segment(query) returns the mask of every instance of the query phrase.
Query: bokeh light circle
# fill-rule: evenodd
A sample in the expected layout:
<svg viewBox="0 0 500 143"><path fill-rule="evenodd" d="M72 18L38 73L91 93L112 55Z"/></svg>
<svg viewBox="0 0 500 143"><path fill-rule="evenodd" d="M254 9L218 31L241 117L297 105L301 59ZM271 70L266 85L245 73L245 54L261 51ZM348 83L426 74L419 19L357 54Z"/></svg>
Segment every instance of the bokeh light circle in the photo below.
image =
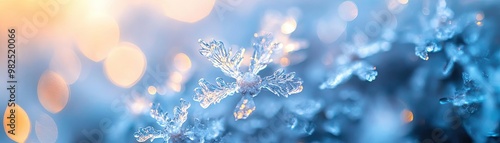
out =
<svg viewBox="0 0 500 143"><path fill-rule="evenodd" d="M36 120L35 125L35 132L38 139L40 143L54 143L57 141L58 135L58 128L56 123L55 122L49 115L45 114L41 114L39 118Z"/></svg>
<svg viewBox="0 0 500 143"><path fill-rule="evenodd" d="M345 1L341 3L338 8L338 13L340 17L341 18L346 21L351 21L355 19L358 15L358 9L355 3L351 1Z"/></svg>
<svg viewBox="0 0 500 143"><path fill-rule="evenodd" d="M18 104L16 104L15 107L7 107L4 113L3 122L3 127L7 136L12 140L16 142L24 142L28 137L31 129L31 125L30 120L28 115L22 107ZM15 135L8 133L11 129L10 125L13 121L14 122L13 124L15 129ZM10 116L14 116L16 118L13 120L11 119ZM11 110L15 111L15 112L11 114Z"/></svg>
<svg viewBox="0 0 500 143"><path fill-rule="evenodd" d="M324 43L329 44L334 42L344 33L346 28L346 24L343 21L339 20L320 20L317 25L316 28L317 35L320 40Z"/></svg>
<svg viewBox="0 0 500 143"><path fill-rule="evenodd" d="M175 68L180 71L182 72L186 72L187 71L191 68L192 64L190 59L186 54L182 53L179 53L175 55L174 59L174 63L173 63Z"/></svg>
<svg viewBox="0 0 500 143"><path fill-rule="evenodd" d="M65 81L63 77L59 75L59 74L52 71L46 71L39 79L37 91L38 91L38 98L43 107L48 111L52 113L57 113L64 109L68 101L69 97L69 92L70 94L69 88Z"/></svg>
<svg viewBox="0 0 500 143"><path fill-rule="evenodd" d="M97 15L91 15L87 16L76 30L76 35L78 46L80 50L85 56L93 61L97 62L103 60L108 54L111 49L115 47L119 41L120 33L119 27L116 21L110 16L102 14Z"/></svg>
<svg viewBox="0 0 500 143"><path fill-rule="evenodd" d="M56 49L53 57L52 58L50 65L51 70L57 73L62 76L65 80L67 84L72 84L77 81L80 75L81 70L82 66L80 59L78 57L71 48L67 47L62 47L57 49Z"/></svg>
<svg viewBox="0 0 500 143"><path fill-rule="evenodd" d="M166 16L171 18L182 22L193 23L198 21L204 18L209 15L213 8L215 4L215 0L162 0L161 3L164 12Z"/></svg>
<svg viewBox="0 0 500 143"><path fill-rule="evenodd" d="M120 87L128 88L134 85L143 75L147 64L145 55L143 53L140 48L135 45L131 43L126 42L122 42L115 48L109 53L109 55L104 62L104 69L108 79L114 84Z"/></svg>

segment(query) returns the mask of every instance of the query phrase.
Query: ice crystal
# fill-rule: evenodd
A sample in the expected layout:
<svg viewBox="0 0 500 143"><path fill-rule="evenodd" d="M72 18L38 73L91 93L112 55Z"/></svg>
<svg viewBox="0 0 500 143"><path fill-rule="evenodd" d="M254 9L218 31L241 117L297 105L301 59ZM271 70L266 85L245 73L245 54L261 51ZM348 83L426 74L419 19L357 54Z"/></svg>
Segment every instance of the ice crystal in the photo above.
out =
<svg viewBox="0 0 500 143"><path fill-rule="evenodd" d="M468 73L463 73L462 77L463 79L463 87L455 92L455 95L451 97L446 97L442 98L439 100L440 104L444 104L451 103L455 106L457 106L462 107L464 112L469 113L473 113L477 110L478 106L478 105L475 104L482 102L484 97L482 96L486 93L483 93L481 88L478 85L478 84L471 79Z"/></svg>
<svg viewBox="0 0 500 143"><path fill-rule="evenodd" d="M320 88L323 89L330 88L334 88L340 84L347 81L354 74L360 78L361 80L370 81L370 82L374 80L378 74L375 67L367 63L362 61L358 61L358 62L351 63L340 66L327 80L327 81L321 84Z"/></svg>
<svg viewBox="0 0 500 143"><path fill-rule="evenodd" d="M187 111L190 106L190 103L182 99L180 101L181 105L174 108L174 113L173 118L168 118L168 113L163 111L159 104L153 104L151 108L150 113L151 117L157 121L157 124L163 129L155 129L154 127L148 126L144 128L140 128L139 130L134 133L134 136L138 142L144 142L148 140L153 141L154 139L161 138L166 142L177 140L182 140L186 136L184 130L183 132L182 126L187 119L188 112Z"/></svg>
<svg viewBox="0 0 500 143"><path fill-rule="evenodd" d="M273 75L262 78L258 75L258 72L266 68L268 64L272 62L272 56L274 51L281 48L281 44L272 42L274 38L269 34L261 35L255 34L252 46L253 46L254 50L250 66L248 71L243 73L239 70L240 65L243 58L244 49L240 49L233 55L231 48L226 48L222 42L214 40L208 43L202 40L198 40L201 46L200 53L208 59L214 66L219 68L228 76L234 78L237 82L227 83L219 77L216 80L217 85L212 84L201 78L199 82L200 87L195 88L195 93L194 100L200 102L200 104L204 109L211 105L219 102L226 97L235 93L239 93L243 96L237 105L234 112L234 116L236 120L241 119L245 119L256 109L253 97L257 96L261 89L265 88L277 95L287 97L292 94L298 93L302 91L302 81L300 78L296 77L294 72L290 73L286 73L281 69L276 71Z"/></svg>

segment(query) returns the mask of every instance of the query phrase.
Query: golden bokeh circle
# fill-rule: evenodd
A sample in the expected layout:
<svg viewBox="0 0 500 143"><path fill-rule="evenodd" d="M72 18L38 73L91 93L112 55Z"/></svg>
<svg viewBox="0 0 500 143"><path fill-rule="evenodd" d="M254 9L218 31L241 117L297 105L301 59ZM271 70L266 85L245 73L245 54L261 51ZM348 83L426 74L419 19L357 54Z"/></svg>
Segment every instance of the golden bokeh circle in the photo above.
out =
<svg viewBox="0 0 500 143"><path fill-rule="evenodd" d="M174 63L173 63L175 68L180 71L182 72L186 72L187 71L191 68L192 64L190 59L186 54L182 53L179 53L174 56Z"/></svg>
<svg viewBox="0 0 500 143"><path fill-rule="evenodd" d="M102 14L98 14L94 15L89 15L85 17L79 25L76 30L76 39L79 48L83 55L84 55L91 60L97 62L102 60L106 58L109 52L116 46L119 41L120 33L119 27L117 23L114 18L108 15Z"/></svg>
<svg viewBox="0 0 500 143"><path fill-rule="evenodd" d="M3 125L4 129L7 136L12 140L16 142L23 142L28 138L31 128L30 120L28 115L22 107L18 104L14 105L16 106L11 107L7 107L5 113L4 112ZM9 130L11 130L10 123L14 122L13 124L15 129L14 131L15 135L9 133ZM9 117L13 116L16 119L10 119ZM11 110L15 111L11 114Z"/></svg>
<svg viewBox="0 0 500 143"><path fill-rule="evenodd" d="M197 0L164 0L162 1L161 2L162 8L166 16L173 19L183 22L192 23L196 22L204 18L210 14L215 4L215 0L201 0L203 1Z"/></svg>
<svg viewBox="0 0 500 143"><path fill-rule="evenodd" d="M112 83L120 87L128 88L136 84L139 79L143 76L147 63L146 58L140 48L135 45L131 43L126 42L122 42L115 48L110 52L108 56L104 62L104 70L107 77Z"/></svg>
<svg viewBox="0 0 500 143"><path fill-rule="evenodd" d="M70 94L69 88L63 77L59 75L59 74L52 71L46 71L40 78L39 80L37 89L38 93L38 98L43 107L48 111L52 113L57 113L64 109L68 101L69 97L69 92Z"/></svg>
<svg viewBox="0 0 500 143"><path fill-rule="evenodd" d="M156 87L152 86L149 86L148 89L147 88L149 94L151 95L155 95L157 92L157 91Z"/></svg>
<svg viewBox="0 0 500 143"><path fill-rule="evenodd" d="M402 112L402 116L403 120L405 123L409 123L413 121L414 117L413 112L407 109L404 109Z"/></svg>

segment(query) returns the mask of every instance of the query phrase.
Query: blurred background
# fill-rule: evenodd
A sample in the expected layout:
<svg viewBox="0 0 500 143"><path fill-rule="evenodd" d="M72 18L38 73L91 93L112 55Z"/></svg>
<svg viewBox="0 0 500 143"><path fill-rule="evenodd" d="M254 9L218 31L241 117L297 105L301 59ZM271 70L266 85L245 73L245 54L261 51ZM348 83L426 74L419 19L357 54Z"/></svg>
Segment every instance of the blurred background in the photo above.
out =
<svg viewBox="0 0 500 143"><path fill-rule="evenodd" d="M352 142L409 143L470 142L491 143L500 142L500 52L498 47L500 40L498 27L500 2L493 0L385 0L378 1L278 0L272 1L214 0L5 0L0 0L0 56L6 61L8 28L16 28L16 112L17 136L7 136L8 97L8 69L4 68L0 72L1 101L0 111L5 111L3 117L5 134L0 134L0 142L40 142L44 143L65 142L137 142L133 132L147 126L161 128L149 114L152 103L158 103L171 116L181 97L191 103L187 120L182 127L187 130L193 127L203 126L204 130L197 128L191 130L205 137L192 140L172 137L174 142ZM253 52L252 39L255 33L271 33L283 47L273 55L273 63L258 74L266 77L281 67L303 79L303 91L285 98L276 96L267 90L255 97L256 111L246 119L234 121L233 110L242 95L236 94L206 109L192 99L200 77L214 83L216 77L222 77L227 81L233 82L199 53L198 39L223 41L226 47L246 49L241 69L247 69ZM8 67L6 62L0 62L1 67ZM153 142L163 142L162 138Z"/></svg>

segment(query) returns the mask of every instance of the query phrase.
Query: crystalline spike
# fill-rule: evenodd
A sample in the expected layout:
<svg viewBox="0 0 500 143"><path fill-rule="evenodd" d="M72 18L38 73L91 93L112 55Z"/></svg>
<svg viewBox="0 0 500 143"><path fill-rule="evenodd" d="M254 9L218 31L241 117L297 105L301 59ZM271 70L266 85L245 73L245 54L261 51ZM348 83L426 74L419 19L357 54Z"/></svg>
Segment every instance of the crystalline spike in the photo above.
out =
<svg viewBox="0 0 500 143"><path fill-rule="evenodd" d="M247 94L243 96L237 105L234 111L234 114L235 120L244 119L245 119L256 109L254 101L251 95Z"/></svg>
<svg viewBox="0 0 500 143"><path fill-rule="evenodd" d="M236 53L232 54L232 52L231 48L226 48L222 42L220 41L216 41L214 40L209 43L206 42L200 39L199 42L201 47L200 51L199 49L201 55L205 56L210 62L212 62L214 67L220 68L225 75L235 78L235 79L239 77L241 73L239 72L239 68L242 60L243 60L244 49L243 48L239 49Z"/></svg>
<svg viewBox="0 0 500 143"><path fill-rule="evenodd" d="M446 104L452 102L452 99L450 98L442 98L440 99L439 100L440 104Z"/></svg>
<svg viewBox="0 0 500 143"><path fill-rule="evenodd" d="M180 102L181 104L181 106L176 106L174 109L174 120L177 126L180 127L187 119L188 112L187 111L190 106L190 103L181 98Z"/></svg>
<svg viewBox="0 0 500 143"><path fill-rule="evenodd" d="M379 73L375 70L376 68L372 66L366 65L362 65L362 67L360 67L356 72L356 74L361 80L365 80L370 82L374 80L375 80L375 79L378 74Z"/></svg>
<svg viewBox="0 0 500 143"><path fill-rule="evenodd" d="M280 43L272 43L274 37L270 34L265 34L260 36L256 33L254 36L253 44L254 52L252 58L251 64L249 69L249 73L250 72L254 74L258 74L258 72L267 67L268 64L272 62L272 57L271 57L274 51L282 47Z"/></svg>
<svg viewBox="0 0 500 143"><path fill-rule="evenodd" d="M426 47L420 46L416 46L415 49L415 55L419 57L423 60L427 60L429 59L428 52L425 48Z"/></svg>
<svg viewBox="0 0 500 143"><path fill-rule="evenodd" d="M351 74L355 74L362 80L371 81L375 80L375 79L378 74L375 67L369 64L362 61L360 61L353 63L344 65L340 67L328 78L326 82L322 83L320 87L320 89L330 88L334 88L340 84L348 80L353 75Z"/></svg>
<svg viewBox="0 0 500 143"><path fill-rule="evenodd" d="M142 128L140 128L136 133L135 131L134 136L138 142L144 142L148 140L152 141L157 138L162 138L166 135L165 134L162 130L155 130L153 127L149 126L148 127Z"/></svg>
<svg viewBox="0 0 500 143"><path fill-rule="evenodd" d="M303 87L302 85L303 81L299 78L295 77L295 73L294 72L286 74L285 74L283 69L278 69L280 70L275 71L273 75L265 77L263 87L267 89L273 93L279 96L281 96L288 97L289 95L298 93L302 91Z"/></svg>
<svg viewBox="0 0 500 143"><path fill-rule="evenodd" d="M216 79L217 83L217 85L211 84L203 78L199 80L199 83L200 87L194 89L196 94L194 97L194 100L200 102L200 104L203 108L207 108L212 104L218 103L223 99L230 95L234 94L237 90L238 89L236 83L233 83L227 84L221 79L223 78L218 78Z"/></svg>
<svg viewBox="0 0 500 143"><path fill-rule="evenodd" d="M138 142L143 142L149 140L152 142L155 139L159 138L163 138L165 142L169 142L173 138L180 139L181 141L184 136L185 132L183 132L182 127L184 123L187 119L188 111L187 111L190 106L190 103L181 98L180 101L181 105L174 107L174 113L173 118L168 118L166 113L161 109L159 104L153 104L151 111L151 115L157 122L162 128L161 130L157 130L150 126L143 128L141 128L134 133L134 136Z"/></svg>
<svg viewBox="0 0 500 143"><path fill-rule="evenodd" d="M160 104L158 103L153 103L150 112L150 116L158 122L156 123L162 127L165 127L168 123L169 119L170 120L167 115L169 114L165 112L164 112L160 106Z"/></svg>

